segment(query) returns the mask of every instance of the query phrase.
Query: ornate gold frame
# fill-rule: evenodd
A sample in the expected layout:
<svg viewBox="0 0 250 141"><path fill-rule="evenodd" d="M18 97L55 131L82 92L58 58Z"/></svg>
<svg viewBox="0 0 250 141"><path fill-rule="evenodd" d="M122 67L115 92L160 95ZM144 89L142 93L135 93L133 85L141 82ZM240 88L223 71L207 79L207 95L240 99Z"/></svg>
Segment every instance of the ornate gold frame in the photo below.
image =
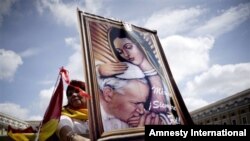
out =
<svg viewBox="0 0 250 141"><path fill-rule="evenodd" d="M110 26L121 26L124 24L122 21L114 20L91 14L87 13L77 10L80 32L81 42L81 46L83 50L83 57L85 69L85 77L87 85L87 93L90 93L91 99L88 104L89 112L89 118L90 134L91 140L106 140L115 139L119 140L129 138L137 140L143 139L144 133L144 128L130 128L126 130L121 130L109 132L103 132L99 100L99 95L100 91L97 84L97 77L95 65L95 58L104 62L115 62L116 58L114 57L109 45L107 37L107 31ZM163 50L160 43L155 31L147 29L132 25L137 31L145 33L143 36L146 41L148 41L149 46L154 45L151 50L155 55L162 69L162 73L166 79L169 89L172 94L174 104L177 110L178 115L183 125L192 125L193 122L186 107L178 88L175 82Z"/></svg>

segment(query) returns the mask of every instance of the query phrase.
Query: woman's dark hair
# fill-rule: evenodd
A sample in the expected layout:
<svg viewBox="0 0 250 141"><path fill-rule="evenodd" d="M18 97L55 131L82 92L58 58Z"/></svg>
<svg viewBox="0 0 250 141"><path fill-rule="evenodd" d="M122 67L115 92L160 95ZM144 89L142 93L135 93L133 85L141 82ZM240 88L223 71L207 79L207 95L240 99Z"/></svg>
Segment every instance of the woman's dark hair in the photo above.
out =
<svg viewBox="0 0 250 141"><path fill-rule="evenodd" d="M78 92L78 90L74 87L79 87L81 89L85 91L85 82L84 82L77 80L71 80L71 81L67 88L66 93L67 96L71 95L72 91Z"/></svg>
<svg viewBox="0 0 250 141"><path fill-rule="evenodd" d="M130 35L130 33L129 33L124 29L123 28L111 27L109 30L108 35L108 39L111 46L117 58L121 61L126 61L125 59L121 57L119 53L117 51L114 44L114 40L117 38L127 38L129 39L138 46L140 46L141 47L137 40Z"/></svg>

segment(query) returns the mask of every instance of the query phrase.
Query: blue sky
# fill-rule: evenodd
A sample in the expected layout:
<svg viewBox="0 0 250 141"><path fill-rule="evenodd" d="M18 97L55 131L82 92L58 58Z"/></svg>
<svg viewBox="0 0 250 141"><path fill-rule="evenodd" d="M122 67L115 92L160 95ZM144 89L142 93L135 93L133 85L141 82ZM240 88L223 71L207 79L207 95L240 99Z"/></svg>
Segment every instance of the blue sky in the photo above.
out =
<svg viewBox="0 0 250 141"><path fill-rule="evenodd" d="M80 39L77 20L76 7L80 8L80 10L106 17L122 20L132 24L156 30L175 79L181 92L189 111L192 111L223 98L244 90L250 88L250 27L250 2L246 0L213 0L209 1L205 0L157 0L84 0L0 0L0 112L6 113L27 120L34 120L41 119L49 102L60 67L63 66L69 71L71 79L75 79L84 80L84 67L82 61L82 53L80 45Z"/></svg>

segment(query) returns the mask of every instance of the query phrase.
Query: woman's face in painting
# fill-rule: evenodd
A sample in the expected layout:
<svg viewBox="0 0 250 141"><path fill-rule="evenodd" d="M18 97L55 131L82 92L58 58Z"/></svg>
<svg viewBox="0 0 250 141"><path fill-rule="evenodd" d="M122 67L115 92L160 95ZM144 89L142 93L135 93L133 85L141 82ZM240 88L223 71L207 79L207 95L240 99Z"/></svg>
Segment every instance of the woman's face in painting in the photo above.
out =
<svg viewBox="0 0 250 141"><path fill-rule="evenodd" d="M136 65L140 65L143 61L145 58L145 57L143 53L136 44L131 41L130 39L126 38L116 38L114 41L114 45L116 49L116 50L120 56L131 63L135 64Z"/></svg>

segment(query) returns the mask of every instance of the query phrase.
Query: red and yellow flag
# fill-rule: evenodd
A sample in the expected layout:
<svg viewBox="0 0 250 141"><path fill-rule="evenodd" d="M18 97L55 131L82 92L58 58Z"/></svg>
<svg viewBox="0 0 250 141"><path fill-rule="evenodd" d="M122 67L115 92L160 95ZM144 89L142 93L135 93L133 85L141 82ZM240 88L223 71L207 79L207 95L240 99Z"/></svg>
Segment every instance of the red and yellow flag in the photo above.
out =
<svg viewBox="0 0 250 141"><path fill-rule="evenodd" d="M45 114L42 121L41 120L40 126L35 129L30 126L25 129L15 129L10 126L8 128L8 136L17 141L33 141L35 140L44 141L54 134L58 126L61 114L68 114L63 110L62 112L63 92L63 79L69 85L70 80L69 77L68 71L62 67L60 70L59 76L57 81L56 86ZM80 118L86 120L87 120L88 116L88 110L86 109L80 109L79 111L75 111L74 116L77 116L74 118ZM80 94L81 95L87 98L91 98L90 97L86 92L82 90L78 87L73 86L74 88L79 90Z"/></svg>
<svg viewBox="0 0 250 141"><path fill-rule="evenodd" d="M61 68L59 76L59 82L57 79L57 85L55 90L54 91L47 109L42 121L41 120L40 126L36 129L34 129L30 126L25 129L15 129L10 126L8 128L8 136L17 141L26 141L38 139L40 141L44 141L54 134L58 125L60 118L62 109L63 93L63 84L62 75L65 73L63 68Z"/></svg>
<svg viewBox="0 0 250 141"><path fill-rule="evenodd" d="M58 84L56 89L50 101L49 105L45 114L42 122L41 125L39 137L39 141L43 141L50 137L55 132L58 125L60 119L62 106L63 96L63 84L62 77L60 77L59 84Z"/></svg>

